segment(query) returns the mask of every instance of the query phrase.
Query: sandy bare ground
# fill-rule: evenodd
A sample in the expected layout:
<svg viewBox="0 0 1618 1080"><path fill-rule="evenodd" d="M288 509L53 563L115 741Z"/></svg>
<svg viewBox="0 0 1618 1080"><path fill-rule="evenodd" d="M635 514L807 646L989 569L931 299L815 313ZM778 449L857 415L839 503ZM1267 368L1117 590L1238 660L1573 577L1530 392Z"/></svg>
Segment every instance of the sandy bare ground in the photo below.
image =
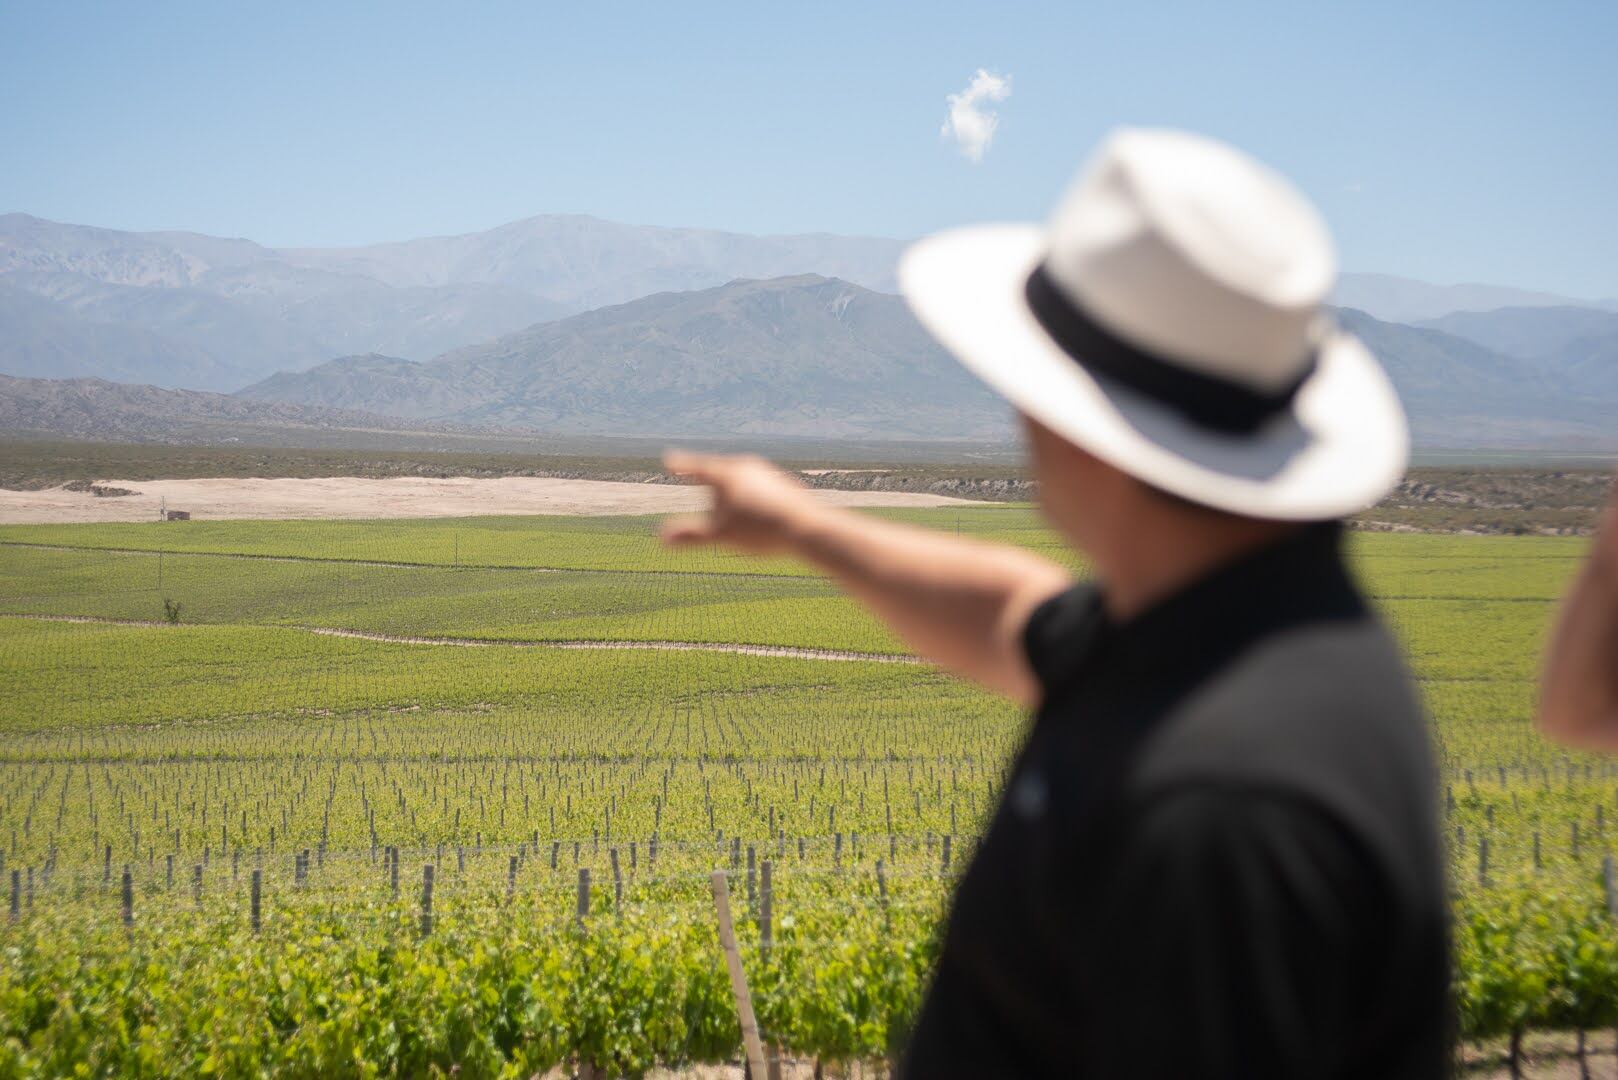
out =
<svg viewBox="0 0 1618 1080"><path fill-rule="evenodd" d="M0 490L0 524L66 523L157 520L160 507L189 511L194 519L346 519L448 517L513 514L605 515L682 512L702 509L708 504L704 489L681 485L528 477L475 478L340 478L208 479L138 481L100 480L98 485L135 490L138 494L110 498L56 488L37 491ZM817 490L815 496L833 504L868 507L924 507L983 504L953 497L921 493Z"/></svg>

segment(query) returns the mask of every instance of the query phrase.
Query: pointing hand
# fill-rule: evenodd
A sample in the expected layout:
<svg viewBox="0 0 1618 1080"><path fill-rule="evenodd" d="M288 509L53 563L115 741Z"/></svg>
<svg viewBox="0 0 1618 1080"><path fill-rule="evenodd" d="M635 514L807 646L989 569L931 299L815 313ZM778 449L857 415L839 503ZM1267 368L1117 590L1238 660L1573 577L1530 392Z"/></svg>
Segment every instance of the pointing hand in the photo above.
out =
<svg viewBox="0 0 1618 1080"><path fill-rule="evenodd" d="M672 546L720 543L753 554L766 555L788 551L804 521L818 511L818 504L800 483L762 458L749 455L714 455L670 450L664 457L665 468L674 475L697 481L713 489L713 506L707 514L672 518L662 527L662 540Z"/></svg>

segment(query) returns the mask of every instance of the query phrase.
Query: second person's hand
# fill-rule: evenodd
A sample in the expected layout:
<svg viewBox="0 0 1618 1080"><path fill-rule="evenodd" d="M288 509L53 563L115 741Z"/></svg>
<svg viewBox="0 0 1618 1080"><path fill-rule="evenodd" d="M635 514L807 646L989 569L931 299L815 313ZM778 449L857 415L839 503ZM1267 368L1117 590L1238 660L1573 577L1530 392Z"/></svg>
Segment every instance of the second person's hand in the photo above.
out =
<svg viewBox="0 0 1618 1080"><path fill-rule="evenodd" d="M713 507L705 514L679 516L664 523L661 536L671 546L722 544L751 554L766 555L792 552L795 538L813 517L824 510L801 483L762 458L750 455L715 455L672 450L664 454L664 467L675 476L701 482L713 491Z"/></svg>

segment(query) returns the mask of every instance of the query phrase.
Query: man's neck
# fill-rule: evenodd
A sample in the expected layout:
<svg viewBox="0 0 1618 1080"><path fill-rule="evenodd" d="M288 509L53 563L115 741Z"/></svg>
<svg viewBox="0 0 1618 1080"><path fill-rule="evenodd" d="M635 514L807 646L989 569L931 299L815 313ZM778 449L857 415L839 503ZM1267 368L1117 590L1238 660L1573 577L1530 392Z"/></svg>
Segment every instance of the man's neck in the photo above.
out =
<svg viewBox="0 0 1618 1080"><path fill-rule="evenodd" d="M1158 521L1133 531L1128 541L1117 544L1105 559L1095 556L1104 607L1112 620L1125 623L1223 566L1302 530L1305 526L1295 523L1231 517L1176 514L1177 520Z"/></svg>

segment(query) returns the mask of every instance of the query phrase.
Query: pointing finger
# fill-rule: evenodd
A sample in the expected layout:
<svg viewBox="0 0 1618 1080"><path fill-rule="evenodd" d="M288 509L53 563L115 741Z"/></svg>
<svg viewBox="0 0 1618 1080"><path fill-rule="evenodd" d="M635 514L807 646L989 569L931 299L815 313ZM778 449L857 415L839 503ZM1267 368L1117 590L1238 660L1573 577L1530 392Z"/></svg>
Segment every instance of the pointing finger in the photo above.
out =
<svg viewBox="0 0 1618 1080"><path fill-rule="evenodd" d="M703 454L681 450L668 450L663 457L664 467L671 473L677 476L690 478L709 484L716 482L722 466L726 459L722 456Z"/></svg>
<svg viewBox="0 0 1618 1080"><path fill-rule="evenodd" d="M715 532L711 520L703 515L686 515L668 519L661 528L660 535L664 544L670 546L686 546L713 542Z"/></svg>

